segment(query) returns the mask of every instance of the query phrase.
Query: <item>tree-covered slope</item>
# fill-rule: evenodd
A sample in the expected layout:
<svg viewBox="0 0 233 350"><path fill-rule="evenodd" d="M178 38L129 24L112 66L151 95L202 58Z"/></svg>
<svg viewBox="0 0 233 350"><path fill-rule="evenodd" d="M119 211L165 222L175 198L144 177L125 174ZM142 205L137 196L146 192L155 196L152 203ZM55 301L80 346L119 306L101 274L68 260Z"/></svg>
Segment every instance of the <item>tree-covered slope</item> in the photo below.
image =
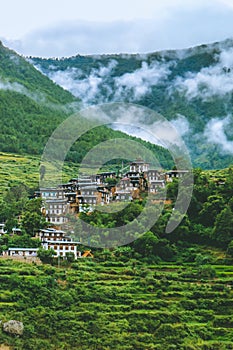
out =
<svg viewBox="0 0 233 350"><path fill-rule="evenodd" d="M0 151L34 154L40 154L48 138L52 132L66 116L67 112L60 106L70 104L77 100L69 93L44 76L22 57L0 44L0 127L1 131L0 140Z"/></svg>
<svg viewBox="0 0 233 350"><path fill-rule="evenodd" d="M127 55L77 56L59 59L46 59L36 58L30 59L37 68L55 82L71 92L75 96L81 99L84 106L105 102L120 101L137 103L151 108L162 114L178 128L188 145L194 165L206 168L215 168L227 166L232 163L233 146L232 121L233 86L233 40L226 41L209 45L204 45L186 50L157 52L145 55ZM145 118L145 123L149 122Z"/></svg>
<svg viewBox="0 0 233 350"><path fill-rule="evenodd" d="M40 72L27 60L5 47L0 42L0 127L1 131L0 138L0 151L20 154L41 155L46 143L53 132L66 118L74 112L77 112L80 106L80 100L53 82L47 77ZM114 131L109 128L103 126L94 130L95 135L93 135L93 131L85 134L72 148L66 159L76 162L80 162L87 151L97 144L112 138L124 137L129 139L130 137L118 131ZM172 165L171 158L166 150L161 147L153 146L146 142L138 141L157 152L163 166L168 168Z"/></svg>

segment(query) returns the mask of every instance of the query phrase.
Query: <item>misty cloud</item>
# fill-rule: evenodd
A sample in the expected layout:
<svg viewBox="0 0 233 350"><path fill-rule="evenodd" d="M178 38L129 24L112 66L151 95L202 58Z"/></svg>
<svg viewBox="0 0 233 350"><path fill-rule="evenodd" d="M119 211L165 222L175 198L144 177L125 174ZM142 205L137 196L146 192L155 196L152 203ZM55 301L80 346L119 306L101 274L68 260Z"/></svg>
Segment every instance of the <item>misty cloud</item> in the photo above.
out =
<svg viewBox="0 0 233 350"><path fill-rule="evenodd" d="M49 78L62 87L70 92L75 96L81 99L84 106L112 101L122 101L126 99L129 101L133 102L138 100L151 92L152 87L165 80L170 73L170 64L154 62L149 65L147 62L142 62L141 67L133 72L131 73L126 73L121 76L112 77L118 62L112 59L106 66L102 65L98 68L92 68L89 74L86 73L80 69L72 67L62 71L56 71L54 67L50 67L50 72L47 73ZM39 66L36 67L43 72Z"/></svg>
<svg viewBox="0 0 233 350"><path fill-rule="evenodd" d="M176 128L178 133L182 136L183 136L189 133L190 131L190 126L188 121L184 115L178 114L176 119L171 120L171 124Z"/></svg>
<svg viewBox="0 0 233 350"><path fill-rule="evenodd" d="M218 57L216 55L216 64L209 67L202 68L200 72L196 73L192 73L190 72L185 75L185 77L178 77L173 85L172 90L178 89L180 92L184 92L188 100L195 98L200 98L206 100L216 95L223 96L233 91L233 48L223 51L222 51Z"/></svg>
<svg viewBox="0 0 233 350"><path fill-rule="evenodd" d="M147 94L151 92L151 88L156 85L161 81L167 78L170 72L168 64L162 64L155 62L150 65L146 62L142 62L141 68L136 70L132 73L127 73L121 76L115 78L115 99L128 98L129 101L134 101L138 100Z"/></svg>
<svg viewBox="0 0 233 350"><path fill-rule="evenodd" d="M225 130L229 125L231 121L231 117L227 115L227 117L223 119L215 118L210 121L206 126L204 133L204 136L210 144L211 143L220 146L223 152L233 154L233 141L228 140Z"/></svg>
<svg viewBox="0 0 233 350"><path fill-rule="evenodd" d="M44 103L46 102L46 98L45 97L42 93L38 92L39 93L34 93L30 92L27 88L20 84L16 82L2 81L0 79L0 90L5 90L12 91L23 94L24 95L32 99L37 102Z"/></svg>
<svg viewBox="0 0 233 350"><path fill-rule="evenodd" d="M64 106L63 106L49 102L47 98L44 93L38 91L36 92L29 91L25 86L16 82L12 82L0 80L0 90L13 91L17 93L19 93L26 96L37 103L42 104L50 108L52 108L56 110L60 110L62 109L65 111L69 110L74 111L78 110L77 109L77 105L75 103Z"/></svg>
<svg viewBox="0 0 233 350"><path fill-rule="evenodd" d="M109 96L112 92L110 86L108 86L107 81L109 78L113 69L117 66L117 62L115 60L111 60L107 66L101 66L97 69L92 69L89 75L85 74L82 70L75 68L69 68L64 71L52 71L48 74L49 78L59 85L65 89L69 91L75 96L81 99L84 106L86 106L97 102L100 103L107 102Z"/></svg>

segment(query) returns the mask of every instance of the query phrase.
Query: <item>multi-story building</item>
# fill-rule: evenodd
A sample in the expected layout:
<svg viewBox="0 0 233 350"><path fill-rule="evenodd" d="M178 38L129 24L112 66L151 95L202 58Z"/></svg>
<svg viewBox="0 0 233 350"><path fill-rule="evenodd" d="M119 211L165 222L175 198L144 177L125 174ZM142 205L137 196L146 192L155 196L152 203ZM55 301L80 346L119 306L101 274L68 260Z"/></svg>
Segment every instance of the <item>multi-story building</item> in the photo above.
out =
<svg viewBox="0 0 233 350"><path fill-rule="evenodd" d="M46 221L58 227L67 222L67 213L69 210L69 204L67 198L66 196L65 198L65 192L62 186L58 187L60 188L42 188L40 191L41 196L43 200L44 206L42 209L42 211L46 217Z"/></svg>
<svg viewBox="0 0 233 350"><path fill-rule="evenodd" d="M37 236L41 241L42 247L47 250L52 249L56 252L55 258L56 257L60 256L65 258L67 253L72 253L74 254L74 258L76 259L82 256L81 252L78 249L81 243L78 241L73 241L73 239L69 236L67 236L65 232L60 230L52 229L42 229L44 230L40 230Z"/></svg>

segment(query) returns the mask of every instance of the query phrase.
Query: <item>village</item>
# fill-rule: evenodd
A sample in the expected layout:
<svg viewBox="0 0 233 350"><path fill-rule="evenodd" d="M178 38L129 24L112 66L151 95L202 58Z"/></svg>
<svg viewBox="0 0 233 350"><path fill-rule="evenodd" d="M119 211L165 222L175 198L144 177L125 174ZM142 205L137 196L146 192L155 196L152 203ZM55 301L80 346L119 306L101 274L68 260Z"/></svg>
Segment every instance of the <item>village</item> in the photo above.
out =
<svg viewBox="0 0 233 350"><path fill-rule="evenodd" d="M123 202L136 200L141 198L142 193L146 192L156 196L158 192L165 188L167 182L173 181L173 178L180 178L186 174L188 170L171 170L166 172L156 169L150 168L150 164L146 162L143 159L139 158L128 164L127 171L120 175L115 172L103 172L90 176L84 175L76 178L72 178L68 183L62 184L55 188L42 188L35 193L35 197L41 197L43 205L41 209L42 213L46 220L48 228L44 229L39 229L35 236L41 243L41 247L46 250L53 249L55 257L61 257L65 259L68 254L72 253L75 260L81 258L94 257L90 250L86 250L82 253L80 250L81 241L75 241L68 235L64 229L65 225L68 221L68 213L77 216L82 212L93 211L97 205L110 205L114 202ZM4 256L33 259L37 256L38 248L17 248L13 247L2 253ZM13 228L11 235L21 235L21 229L19 228ZM4 224L0 224L0 236L6 234L4 230Z"/></svg>

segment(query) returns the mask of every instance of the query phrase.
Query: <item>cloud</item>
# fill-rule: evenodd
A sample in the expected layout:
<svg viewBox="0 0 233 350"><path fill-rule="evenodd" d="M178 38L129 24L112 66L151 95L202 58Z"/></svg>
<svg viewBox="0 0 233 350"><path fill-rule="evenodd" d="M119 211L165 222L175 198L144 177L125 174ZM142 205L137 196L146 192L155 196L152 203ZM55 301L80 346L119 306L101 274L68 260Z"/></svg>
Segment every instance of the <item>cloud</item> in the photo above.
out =
<svg viewBox="0 0 233 350"><path fill-rule="evenodd" d="M56 67L50 67L50 71L46 73L50 79L70 92L75 96L81 99L84 106L112 101L124 101L127 97L127 100L132 102L138 100L151 92L152 87L165 80L170 73L170 66L174 63L167 64L163 63L153 62L150 64L144 61L141 63L141 67L131 73L126 73L121 76L114 77L114 71L118 63L117 61L112 59L105 66L100 64L98 68L92 68L89 73L74 67L69 67L65 70L56 70ZM35 67L43 73L43 71L40 66Z"/></svg>
<svg viewBox="0 0 233 350"><path fill-rule="evenodd" d="M49 78L59 85L65 89L69 91L75 96L81 99L84 106L96 103L103 103L108 101L109 96L112 92L111 87L106 83L111 74L113 70L117 65L117 61L112 60L105 66L102 65L98 68L92 68L89 74L85 74L82 70L75 68L69 68L63 71L53 71L53 68L48 74Z"/></svg>
<svg viewBox="0 0 233 350"><path fill-rule="evenodd" d="M181 115L182 114L177 114L177 117L174 119L173 119L170 121L172 125L176 128L178 133L182 136L189 134L190 130L190 126L188 121L185 116Z"/></svg>
<svg viewBox="0 0 233 350"><path fill-rule="evenodd" d="M233 154L233 141L228 140L225 129L226 130L232 122L231 116L228 116L223 119L215 118L210 121L206 126L204 133L204 136L210 144L211 143L220 146L221 150L224 152L228 153Z"/></svg>
<svg viewBox="0 0 233 350"><path fill-rule="evenodd" d="M54 57L71 56L77 54L128 53L141 53L150 52L158 50L182 48L219 40L232 36L233 30L233 9L227 5L214 0L210 3L206 1L178 1L174 2L176 5L171 5L171 1L167 1L164 7L156 5L152 7L151 16L143 19L129 19L101 22L96 21L76 20L62 21L42 29L35 30L15 41L9 40L4 40L5 43L20 53L27 55L49 57Z"/></svg>
<svg viewBox="0 0 233 350"><path fill-rule="evenodd" d="M177 89L182 92L183 91L188 99L199 98L206 100L216 95L223 96L233 91L233 48L225 50L220 53L220 55L216 56L216 64L209 67L202 68L200 72L196 73L189 72L183 77L178 77L175 81L171 90Z"/></svg>
<svg viewBox="0 0 233 350"><path fill-rule="evenodd" d="M151 88L156 85L161 81L167 78L170 72L169 65L167 64L163 64L156 62L151 63L149 66L147 62L142 62L142 65L140 69L138 69L131 73L126 73L120 77L116 77L114 82L115 84L115 100L126 98L130 101L134 101L138 100L143 97L147 94L151 92Z"/></svg>
<svg viewBox="0 0 233 350"><path fill-rule="evenodd" d="M41 93L40 92L34 93L30 92L27 88L20 84L16 82L12 82L12 83L8 81L4 81L0 80L0 90L5 90L12 91L23 94L24 95L32 99L37 102L41 103L45 103L46 101L46 100L45 96ZM11 59L14 59L14 57L12 56L13 58Z"/></svg>

